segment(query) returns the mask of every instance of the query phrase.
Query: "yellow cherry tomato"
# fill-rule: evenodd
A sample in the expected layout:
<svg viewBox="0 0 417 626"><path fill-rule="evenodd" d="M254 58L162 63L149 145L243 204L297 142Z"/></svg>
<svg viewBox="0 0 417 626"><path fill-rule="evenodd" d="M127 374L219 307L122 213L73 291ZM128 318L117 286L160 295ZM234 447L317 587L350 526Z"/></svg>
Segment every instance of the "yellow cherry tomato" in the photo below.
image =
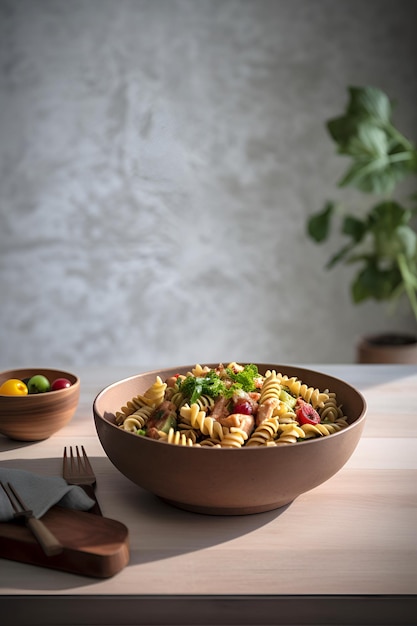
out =
<svg viewBox="0 0 417 626"><path fill-rule="evenodd" d="M28 394L28 389L25 383L18 379L7 379L0 387L0 395L15 396L20 396Z"/></svg>

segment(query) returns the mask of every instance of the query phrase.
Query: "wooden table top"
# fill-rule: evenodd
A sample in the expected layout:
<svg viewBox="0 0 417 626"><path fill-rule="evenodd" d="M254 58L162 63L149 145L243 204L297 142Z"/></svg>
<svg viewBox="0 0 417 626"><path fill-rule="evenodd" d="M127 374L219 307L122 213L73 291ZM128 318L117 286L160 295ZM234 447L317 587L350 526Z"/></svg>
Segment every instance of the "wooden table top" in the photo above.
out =
<svg viewBox="0 0 417 626"><path fill-rule="evenodd" d="M324 484L301 496L285 508L255 515L231 517L201 515L176 509L131 483L116 470L104 454L93 424L92 403L97 393L108 384L138 373L130 367L101 367L80 369L81 391L79 407L71 423L46 441L28 444L0 437L0 464L48 475L60 475L64 446L84 444L97 476L97 495L105 516L123 522L130 531L130 564L112 578L100 580L0 559L0 608L11 612L10 624L34 624L157 624L325 624L334 623L411 624L410 616L417 613L417 367L404 365L313 365L309 367L344 379L364 393L368 407L365 429L357 449L342 470Z"/></svg>

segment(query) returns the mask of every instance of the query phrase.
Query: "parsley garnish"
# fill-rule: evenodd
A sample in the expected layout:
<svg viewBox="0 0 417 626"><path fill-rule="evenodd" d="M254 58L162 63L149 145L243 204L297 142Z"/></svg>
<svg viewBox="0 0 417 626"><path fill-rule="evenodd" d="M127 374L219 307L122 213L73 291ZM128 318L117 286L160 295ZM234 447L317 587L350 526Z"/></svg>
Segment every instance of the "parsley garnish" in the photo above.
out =
<svg viewBox="0 0 417 626"><path fill-rule="evenodd" d="M195 377L191 375L188 376L180 383L179 388L180 392L187 398L188 398L191 404L195 402L202 395L206 395L214 398L226 392L226 386L214 370L210 370L204 377Z"/></svg>
<svg viewBox="0 0 417 626"><path fill-rule="evenodd" d="M253 364L245 365L242 371L236 373L232 370L228 368L226 370L228 376L235 383L231 386L235 390L241 389L246 392L250 392L255 390L256 386L254 381L259 375L257 366Z"/></svg>
<svg viewBox="0 0 417 626"><path fill-rule="evenodd" d="M188 399L191 404L197 401L200 396L205 395L215 398L220 395L230 398L237 390L242 390L248 392L252 391L257 388L254 381L259 375L256 364L245 365L243 370L236 373L231 369L227 368L226 372L229 379L232 383L230 386L226 385L224 380L220 378L214 370L210 370L204 376L196 377L189 375L179 383L179 391Z"/></svg>

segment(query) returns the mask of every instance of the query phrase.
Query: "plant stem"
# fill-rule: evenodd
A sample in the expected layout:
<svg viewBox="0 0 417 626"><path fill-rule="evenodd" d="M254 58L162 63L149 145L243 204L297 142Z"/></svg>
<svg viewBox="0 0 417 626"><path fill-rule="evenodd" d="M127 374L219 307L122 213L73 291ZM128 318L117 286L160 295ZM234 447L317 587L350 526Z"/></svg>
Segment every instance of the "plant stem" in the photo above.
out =
<svg viewBox="0 0 417 626"><path fill-rule="evenodd" d="M403 152L399 153L389 154L389 161L391 162L395 162L411 160L410 152Z"/></svg>
<svg viewBox="0 0 417 626"><path fill-rule="evenodd" d="M392 124L388 122L389 123L385 124L385 128L390 135L409 151L414 151L415 149L412 143L397 130Z"/></svg>
<svg viewBox="0 0 417 626"><path fill-rule="evenodd" d="M416 284L415 279L410 270L407 264L406 258L403 254L399 254L397 257L398 266L400 270L404 284L404 287L412 309L412 310L417 322L417 305L416 288Z"/></svg>

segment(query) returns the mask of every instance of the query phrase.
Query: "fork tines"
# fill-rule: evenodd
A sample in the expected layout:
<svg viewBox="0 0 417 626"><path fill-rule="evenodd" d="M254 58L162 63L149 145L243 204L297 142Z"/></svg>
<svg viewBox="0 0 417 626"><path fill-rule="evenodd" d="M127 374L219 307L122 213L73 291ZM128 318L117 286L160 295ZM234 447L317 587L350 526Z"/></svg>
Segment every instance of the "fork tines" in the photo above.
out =
<svg viewBox="0 0 417 626"><path fill-rule="evenodd" d="M73 467L75 462L75 458L77 458L78 467L80 467L86 470L90 473L93 473L93 470L84 447L82 444L81 447L82 457L80 453L79 446L76 444L75 449L76 457L75 457L72 446L69 446L70 459L71 467ZM68 458L67 457L67 449L65 446L64 451L64 459Z"/></svg>
<svg viewBox="0 0 417 626"><path fill-rule="evenodd" d="M67 483L71 485L77 485L83 488L91 498L95 501L94 512L101 515L101 509L95 495L96 477L83 445L79 446L75 446L75 452L72 446L69 447L69 453L66 446L64 449L63 462L63 476Z"/></svg>
<svg viewBox="0 0 417 626"><path fill-rule="evenodd" d="M69 447L69 456L67 452L67 447L64 448L63 465L63 471L66 480L85 479L82 482L87 481L91 484L95 484L96 478L93 469L88 458L87 454L83 445L79 447L78 444L75 448L75 454L72 446Z"/></svg>

